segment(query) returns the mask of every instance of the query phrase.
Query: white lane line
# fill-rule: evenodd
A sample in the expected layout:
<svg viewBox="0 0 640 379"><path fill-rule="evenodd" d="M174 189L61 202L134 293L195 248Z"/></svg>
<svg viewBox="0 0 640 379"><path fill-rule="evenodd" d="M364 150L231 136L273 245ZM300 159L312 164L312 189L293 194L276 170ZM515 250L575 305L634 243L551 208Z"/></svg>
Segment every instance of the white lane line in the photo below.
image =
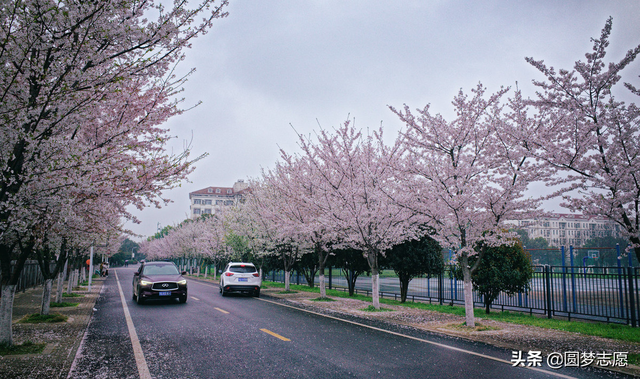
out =
<svg viewBox="0 0 640 379"><path fill-rule="evenodd" d="M254 298L258 300L289 308L327 318L348 323L366 328L414 340L452 350L492 360L512 366L512 362L487 355L455 347L440 343L387 330L356 322L339 318L308 310L260 298ZM537 371L552 376L569 379L577 379L577 378L561 374L556 372L543 370L533 367L526 366L521 368Z"/></svg>
<svg viewBox="0 0 640 379"><path fill-rule="evenodd" d="M191 297L191 298L197 301L200 301L200 299L196 297L192 296Z"/></svg>
<svg viewBox="0 0 640 379"><path fill-rule="evenodd" d="M152 378L149 371L137 334L131 318L130 313L127 306L124 294L121 287L118 276L117 271L114 271L115 273L119 291L124 311L128 329L133 348L135 358L138 369L140 379L150 379Z"/></svg>

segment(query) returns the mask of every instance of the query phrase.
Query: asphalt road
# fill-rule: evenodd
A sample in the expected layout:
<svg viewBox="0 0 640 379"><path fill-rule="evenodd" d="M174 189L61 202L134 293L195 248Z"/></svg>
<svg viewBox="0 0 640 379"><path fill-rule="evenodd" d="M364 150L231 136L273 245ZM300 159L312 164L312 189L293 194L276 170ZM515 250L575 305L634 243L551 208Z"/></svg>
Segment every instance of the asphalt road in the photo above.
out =
<svg viewBox="0 0 640 379"><path fill-rule="evenodd" d="M344 321L294 308L263 296L259 299L238 295L223 298L212 284L189 280L189 299L185 305L170 301L148 302L140 306L132 300L132 278L135 267L111 270L84 339L72 367L70 378L331 378L518 378L551 378L560 377L599 378L610 376L604 372L565 368L557 371L542 367L543 372L510 365L512 352L481 344L354 318Z"/></svg>

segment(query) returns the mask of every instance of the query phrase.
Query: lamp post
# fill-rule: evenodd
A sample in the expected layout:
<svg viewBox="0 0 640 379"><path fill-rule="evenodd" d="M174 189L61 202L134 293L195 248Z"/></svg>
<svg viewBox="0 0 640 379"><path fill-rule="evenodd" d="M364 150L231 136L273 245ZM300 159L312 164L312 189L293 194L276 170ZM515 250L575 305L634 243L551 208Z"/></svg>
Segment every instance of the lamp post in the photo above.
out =
<svg viewBox="0 0 640 379"><path fill-rule="evenodd" d="M109 243L102 245L95 245L95 241L91 244L90 251L90 259L89 270L90 270L88 282L88 292L91 292L92 288L91 288L93 272L93 264L94 250L94 246L99 247L107 247Z"/></svg>

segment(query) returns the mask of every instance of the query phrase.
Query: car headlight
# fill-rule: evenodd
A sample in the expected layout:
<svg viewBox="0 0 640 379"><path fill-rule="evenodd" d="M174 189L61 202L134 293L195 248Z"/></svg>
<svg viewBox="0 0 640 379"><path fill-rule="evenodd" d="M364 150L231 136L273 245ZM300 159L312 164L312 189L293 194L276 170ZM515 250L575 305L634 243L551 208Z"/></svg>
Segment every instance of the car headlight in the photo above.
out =
<svg viewBox="0 0 640 379"><path fill-rule="evenodd" d="M151 281L141 280L140 283L142 286L148 286L152 284L152 282Z"/></svg>
<svg viewBox="0 0 640 379"><path fill-rule="evenodd" d="M181 285L186 285L187 283L186 279L184 279L177 282L177 283Z"/></svg>

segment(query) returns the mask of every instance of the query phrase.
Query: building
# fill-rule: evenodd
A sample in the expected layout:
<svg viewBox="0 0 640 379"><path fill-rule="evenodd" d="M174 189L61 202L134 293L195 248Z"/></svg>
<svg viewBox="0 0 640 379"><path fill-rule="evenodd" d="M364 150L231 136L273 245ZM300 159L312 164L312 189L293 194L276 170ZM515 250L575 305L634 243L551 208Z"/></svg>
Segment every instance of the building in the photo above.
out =
<svg viewBox="0 0 640 379"><path fill-rule="evenodd" d="M213 214L225 207L237 204L249 190L248 185L243 180L239 180L231 187L209 187L189 193L190 205L190 218L196 218L204 214Z"/></svg>
<svg viewBox="0 0 640 379"><path fill-rule="evenodd" d="M581 247L588 239L596 237L621 237L620 226L614 222L599 216L595 217L576 214L553 213L545 217L541 217L534 219L525 219L512 222L517 225L517 228L527 231L529 239L534 239L540 237L545 239L553 246L568 246Z"/></svg>

